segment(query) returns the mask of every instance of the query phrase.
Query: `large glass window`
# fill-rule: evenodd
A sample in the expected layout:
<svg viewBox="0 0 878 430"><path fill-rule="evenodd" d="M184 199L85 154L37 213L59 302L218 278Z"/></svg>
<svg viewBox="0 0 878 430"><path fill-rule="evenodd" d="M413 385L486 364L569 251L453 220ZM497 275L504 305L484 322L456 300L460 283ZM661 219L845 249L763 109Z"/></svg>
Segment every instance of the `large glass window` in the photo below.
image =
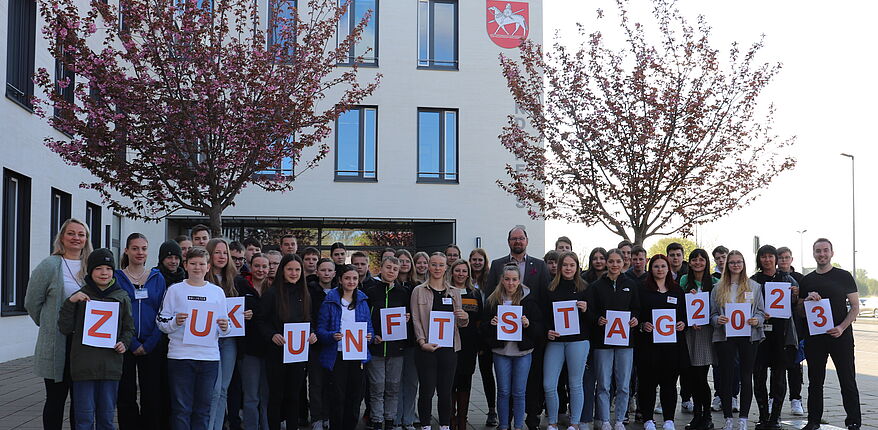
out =
<svg viewBox="0 0 878 430"><path fill-rule="evenodd" d="M2 232L2 288L2 316L20 314L24 312L24 301L27 283L29 275L31 183L30 178L4 168L3 173Z"/></svg>
<svg viewBox="0 0 878 430"><path fill-rule="evenodd" d="M457 111L442 109L419 109L418 114L418 172L417 176L418 182L458 182L458 136Z"/></svg>
<svg viewBox="0 0 878 430"><path fill-rule="evenodd" d="M54 240L60 230L61 225L68 219L71 217L71 194L52 188L51 193L51 210L50 231L49 244L50 254L54 249Z"/></svg>
<svg viewBox="0 0 878 430"><path fill-rule="evenodd" d="M366 13L371 11L371 17L363 29L360 39L354 44L350 48L345 59L340 63L345 64L353 64L358 58L362 56L361 61L357 64L377 65L378 61L378 0L352 0L349 5L345 15L339 20L338 40L341 41L348 37L352 29L356 27L364 18ZM347 0L339 0L340 5L344 4Z"/></svg>
<svg viewBox="0 0 878 430"><path fill-rule="evenodd" d="M336 163L335 180L363 181L377 181L377 107L358 107L341 114L336 123Z"/></svg>
<svg viewBox="0 0 878 430"><path fill-rule="evenodd" d="M34 85L32 79L34 68L36 21L36 0L8 0L7 55L6 97L29 109L31 108L31 98L34 94Z"/></svg>
<svg viewBox="0 0 878 430"><path fill-rule="evenodd" d="M419 0L418 7L418 67L433 68L458 69L458 13L456 0Z"/></svg>
<svg viewBox="0 0 878 430"><path fill-rule="evenodd" d="M288 54L291 58L295 51L295 13L297 5L296 0L269 0L269 13L271 17L269 21L268 46L277 45L286 46L287 56Z"/></svg>

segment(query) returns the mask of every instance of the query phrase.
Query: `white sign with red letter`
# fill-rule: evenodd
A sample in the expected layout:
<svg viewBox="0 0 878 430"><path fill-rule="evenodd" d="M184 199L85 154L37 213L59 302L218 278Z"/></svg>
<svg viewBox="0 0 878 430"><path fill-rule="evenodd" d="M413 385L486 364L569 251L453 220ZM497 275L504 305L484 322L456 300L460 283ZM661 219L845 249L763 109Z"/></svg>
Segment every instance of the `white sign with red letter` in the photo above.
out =
<svg viewBox="0 0 878 430"><path fill-rule="evenodd" d="M653 343L674 343L677 341L676 330L676 311L673 309L653 309L652 313L653 321Z"/></svg>
<svg viewBox="0 0 878 430"><path fill-rule="evenodd" d="M189 301L189 315L182 328L184 329L183 344L209 346L216 345L216 339L214 333L217 330L216 325L217 317L225 315L225 308L221 314L213 304L197 301Z"/></svg>
<svg viewBox="0 0 878 430"><path fill-rule="evenodd" d="M366 322L354 322L342 327L342 360L363 360L367 359L367 335L368 331Z"/></svg>
<svg viewBox="0 0 878 430"><path fill-rule="evenodd" d="M430 322L428 343L435 344L441 347L454 347L454 328L455 318L453 312L443 311L430 311Z"/></svg>
<svg viewBox="0 0 878 430"><path fill-rule="evenodd" d="M576 306L576 300L570 300L566 301L552 302L552 309L553 313L555 330L560 336L571 335L576 335L580 333L578 310Z"/></svg>
<svg viewBox="0 0 878 430"><path fill-rule="evenodd" d="M311 327L309 323L285 323L283 336L285 344L283 346L283 363L307 362L309 357L309 340Z"/></svg>
<svg viewBox="0 0 878 430"><path fill-rule="evenodd" d="M700 326L708 325L710 321L709 316L709 292L701 292L693 294L689 293L685 294L686 306L688 325L693 326L697 325Z"/></svg>
<svg viewBox="0 0 878 430"><path fill-rule="evenodd" d="M606 313L607 324L606 325L604 343L605 345L624 346L629 346L629 322L631 318L631 315L629 311L614 311L608 310Z"/></svg>
<svg viewBox="0 0 878 430"><path fill-rule="evenodd" d="M791 318L791 307L790 294L791 283L786 282L766 282L764 288L766 294L765 301L765 312L772 318L787 319Z"/></svg>
<svg viewBox="0 0 878 430"><path fill-rule="evenodd" d="M86 303L82 341L83 345L87 345L102 348L114 348L117 341L118 334L119 302L114 301L110 302L91 300Z"/></svg>
<svg viewBox="0 0 878 430"><path fill-rule="evenodd" d="M220 337L237 337L245 335L244 314L244 297L231 297L226 299L227 317L229 321L229 330L228 334L224 334L220 333Z"/></svg>
<svg viewBox="0 0 878 430"><path fill-rule="evenodd" d="M729 320L725 325L725 331L726 337L740 337L745 336L749 337L751 334L751 330L748 321L751 317L751 303L729 303L725 305L725 315Z"/></svg>
<svg viewBox="0 0 878 430"><path fill-rule="evenodd" d="M392 308L384 308L380 309L381 332L381 337L382 341L388 341L405 340L407 337L407 330L405 317L406 311L405 307L394 307Z"/></svg>
<svg viewBox="0 0 878 430"><path fill-rule="evenodd" d="M830 329L834 327L834 321L831 307L829 299L824 298L818 301L805 301L804 306L810 335L817 335L826 333Z"/></svg>
<svg viewBox="0 0 878 430"><path fill-rule="evenodd" d="M499 305L497 310L498 314L497 339L501 341L522 341L522 316L523 310L522 306L510 305Z"/></svg>

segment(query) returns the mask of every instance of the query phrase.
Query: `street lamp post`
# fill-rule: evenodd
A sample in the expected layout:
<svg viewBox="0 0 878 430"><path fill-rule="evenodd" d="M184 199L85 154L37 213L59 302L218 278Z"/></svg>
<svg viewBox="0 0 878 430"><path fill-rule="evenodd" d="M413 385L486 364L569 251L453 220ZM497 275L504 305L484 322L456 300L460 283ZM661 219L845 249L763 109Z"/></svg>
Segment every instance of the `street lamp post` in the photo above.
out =
<svg viewBox="0 0 878 430"><path fill-rule="evenodd" d="M803 249L803 234L807 232L809 230L805 229L796 232L800 235L800 256L801 260L800 265L800 270L804 271L805 258Z"/></svg>
<svg viewBox="0 0 878 430"><path fill-rule="evenodd" d="M852 184L852 236L853 258L853 274L855 281L857 276L856 265L856 230L855 197L855 165L854 161L855 159L854 155L849 154L845 153L841 153L842 156L850 158L851 162Z"/></svg>

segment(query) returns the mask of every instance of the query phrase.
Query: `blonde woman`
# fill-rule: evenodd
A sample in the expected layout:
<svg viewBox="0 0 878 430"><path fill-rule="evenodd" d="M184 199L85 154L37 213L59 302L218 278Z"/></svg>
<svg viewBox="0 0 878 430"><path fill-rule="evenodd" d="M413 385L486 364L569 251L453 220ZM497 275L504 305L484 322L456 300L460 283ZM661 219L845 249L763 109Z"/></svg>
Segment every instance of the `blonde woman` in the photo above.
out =
<svg viewBox="0 0 878 430"><path fill-rule="evenodd" d="M43 260L34 270L29 279L25 300L25 307L33 321L39 326L34 358L34 371L37 376L44 378L46 390L46 399L43 410L43 429L60 430L63 422L64 408L70 389L69 360L70 343L68 337L59 332L58 321L61 306L66 299L82 287L87 269L87 260L92 251L89 229L83 221L72 218L64 222L54 240L52 255ZM73 400L71 399L70 412L71 428L74 424Z"/></svg>
<svg viewBox="0 0 878 430"><path fill-rule="evenodd" d="M738 428L747 429L747 419L753 395L752 375L758 343L764 339L763 327L764 319L764 301L759 283L748 278L743 255L738 251L731 251L728 255L722 278L710 293L711 301L711 322L714 328L713 339L719 361L718 368L721 374L721 387L720 394L725 420L724 430L733 430L732 399L732 388L735 383L735 357L739 356L740 376L740 399ZM751 328L750 335L743 337L727 337L725 329L729 319L725 306L731 303L749 303L751 307L751 316L746 322Z"/></svg>

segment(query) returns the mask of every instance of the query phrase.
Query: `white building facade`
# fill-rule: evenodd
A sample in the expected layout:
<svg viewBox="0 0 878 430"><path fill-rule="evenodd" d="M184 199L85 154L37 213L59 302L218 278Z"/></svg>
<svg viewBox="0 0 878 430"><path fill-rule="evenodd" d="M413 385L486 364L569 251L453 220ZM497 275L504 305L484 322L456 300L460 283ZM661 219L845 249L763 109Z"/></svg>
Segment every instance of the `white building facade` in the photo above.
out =
<svg viewBox="0 0 878 430"><path fill-rule="evenodd" d="M491 260L507 254L506 234L516 224L527 228L533 256L543 256L544 222L531 220L513 197L498 188L495 181L506 177L504 165L517 163L499 143L498 135L515 107L499 67L498 54L517 55L517 49L504 48L526 33L529 39L542 42L542 1L444 0L355 0L352 21L367 8L375 11L366 34L352 55L359 56L367 46L372 47L360 74L365 79L377 72L383 75L381 86L356 109L345 114L336 122L329 155L320 165L296 178L293 192L270 193L250 187L244 191L224 214L224 234L231 239L257 236L270 248L283 233L297 234L300 250L313 245L326 252L334 241L348 243L348 250L376 251L387 245L425 251L444 250L446 244L457 243L465 257L473 247L485 247ZM29 272L48 254L58 225L70 216L82 219L91 227L94 246L122 250L127 234L140 231L150 238L151 255L148 265L157 264L155 255L161 242L184 233L207 218L194 214L176 214L156 224L121 218L106 209L96 192L79 188L79 184L93 180L84 169L68 166L43 144L43 138L58 133L27 106L29 73L41 66L53 71L55 63L39 30L41 25L34 0L7 0L0 5L0 71L5 74L5 97L0 100L0 166L3 176L0 221L0 278L2 282L2 316L0 320L0 362L32 354L37 328L22 308Z"/></svg>

